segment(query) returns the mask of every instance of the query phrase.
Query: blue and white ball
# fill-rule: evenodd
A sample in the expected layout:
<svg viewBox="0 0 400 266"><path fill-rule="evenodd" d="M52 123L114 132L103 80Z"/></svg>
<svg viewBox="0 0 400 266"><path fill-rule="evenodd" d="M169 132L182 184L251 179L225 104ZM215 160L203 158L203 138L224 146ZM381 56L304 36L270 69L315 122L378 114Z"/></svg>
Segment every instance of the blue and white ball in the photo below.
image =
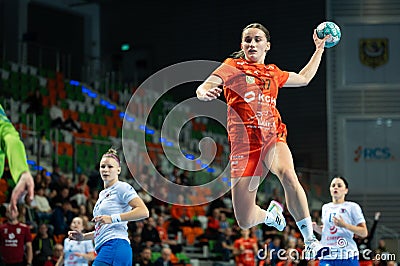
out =
<svg viewBox="0 0 400 266"><path fill-rule="evenodd" d="M331 37L326 40L325 44L325 48L330 48L338 44L341 38L341 31L338 25L333 22L327 21L323 22L317 26L316 31L318 38L322 39L327 35L331 35Z"/></svg>

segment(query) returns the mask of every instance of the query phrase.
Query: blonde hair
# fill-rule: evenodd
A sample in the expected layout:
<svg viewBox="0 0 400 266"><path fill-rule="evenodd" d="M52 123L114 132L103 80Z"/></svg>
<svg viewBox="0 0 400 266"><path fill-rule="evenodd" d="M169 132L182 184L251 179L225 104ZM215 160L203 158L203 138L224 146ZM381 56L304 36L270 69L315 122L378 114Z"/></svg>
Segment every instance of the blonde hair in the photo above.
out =
<svg viewBox="0 0 400 266"><path fill-rule="evenodd" d="M118 163L119 166L120 164L120 159L116 150L112 148L111 148L105 153L104 153L102 157L107 157L115 159Z"/></svg>

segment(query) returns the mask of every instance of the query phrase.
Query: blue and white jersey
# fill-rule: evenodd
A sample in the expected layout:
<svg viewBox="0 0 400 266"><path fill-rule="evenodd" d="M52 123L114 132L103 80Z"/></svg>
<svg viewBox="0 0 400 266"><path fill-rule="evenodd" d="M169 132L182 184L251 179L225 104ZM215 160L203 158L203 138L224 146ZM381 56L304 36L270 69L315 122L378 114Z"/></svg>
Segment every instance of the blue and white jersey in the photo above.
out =
<svg viewBox="0 0 400 266"><path fill-rule="evenodd" d="M339 204L329 203L322 206L322 220L323 226L321 240L322 245L331 247L331 253L329 257L324 257L324 259L346 259L356 257L358 257L358 247L353 239L354 233L342 227L335 226L333 219L334 216L338 217L341 216L347 224L356 225L361 223L365 223L365 219L361 209L357 203L345 201L346 202Z"/></svg>
<svg viewBox="0 0 400 266"><path fill-rule="evenodd" d="M93 216L119 214L132 210L132 208L129 204L130 201L138 196L134 188L126 182L119 181L110 187L106 188L99 193L99 197L93 211ZM99 225L99 223L95 224L94 240L95 244L95 249L98 250L101 246L103 244L109 240L114 239L124 239L130 242L128 237L127 226L128 221L123 221L116 223Z"/></svg>
<svg viewBox="0 0 400 266"><path fill-rule="evenodd" d="M94 248L93 244L91 240L81 241L72 240L68 238L67 237L64 241L64 265L69 266L87 266L89 265L89 261L82 257L74 255L76 254L74 253L82 253L86 254L87 253L94 252Z"/></svg>

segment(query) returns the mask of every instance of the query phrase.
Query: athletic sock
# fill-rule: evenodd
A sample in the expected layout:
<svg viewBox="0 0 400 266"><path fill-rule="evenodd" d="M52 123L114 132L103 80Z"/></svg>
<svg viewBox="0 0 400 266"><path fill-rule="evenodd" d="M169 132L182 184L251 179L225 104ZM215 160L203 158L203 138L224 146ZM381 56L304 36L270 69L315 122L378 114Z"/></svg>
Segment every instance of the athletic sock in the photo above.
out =
<svg viewBox="0 0 400 266"><path fill-rule="evenodd" d="M270 217L269 212L263 209L261 210L264 215L265 213L265 217L264 222L266 224L270 222L271 222L271 218Z"/></svg>
<svg viewBox="0 0 400 266"><path fill-rule="evenodd" d="M303 219L297 222L296 223L304 239L305 240L309 240L313 238L314 237L312 223L311 217L310 216L308 217Z"/></svg>

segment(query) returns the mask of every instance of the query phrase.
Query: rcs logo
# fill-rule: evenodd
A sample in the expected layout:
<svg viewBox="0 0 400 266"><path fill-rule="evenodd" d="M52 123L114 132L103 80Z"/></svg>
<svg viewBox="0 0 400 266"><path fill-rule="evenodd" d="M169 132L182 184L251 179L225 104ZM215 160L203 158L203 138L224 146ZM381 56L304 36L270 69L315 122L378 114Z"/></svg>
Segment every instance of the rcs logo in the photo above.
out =
<svg viewBox="0 0 400 266"><path fill-rule="evenodd" d="M355 156L353 161L358 162L362 159L367 160L393 160L394 158L395 157L391 154L390 149L389 147L380 147L370 148L359 146L354 152Z"/></svg>

